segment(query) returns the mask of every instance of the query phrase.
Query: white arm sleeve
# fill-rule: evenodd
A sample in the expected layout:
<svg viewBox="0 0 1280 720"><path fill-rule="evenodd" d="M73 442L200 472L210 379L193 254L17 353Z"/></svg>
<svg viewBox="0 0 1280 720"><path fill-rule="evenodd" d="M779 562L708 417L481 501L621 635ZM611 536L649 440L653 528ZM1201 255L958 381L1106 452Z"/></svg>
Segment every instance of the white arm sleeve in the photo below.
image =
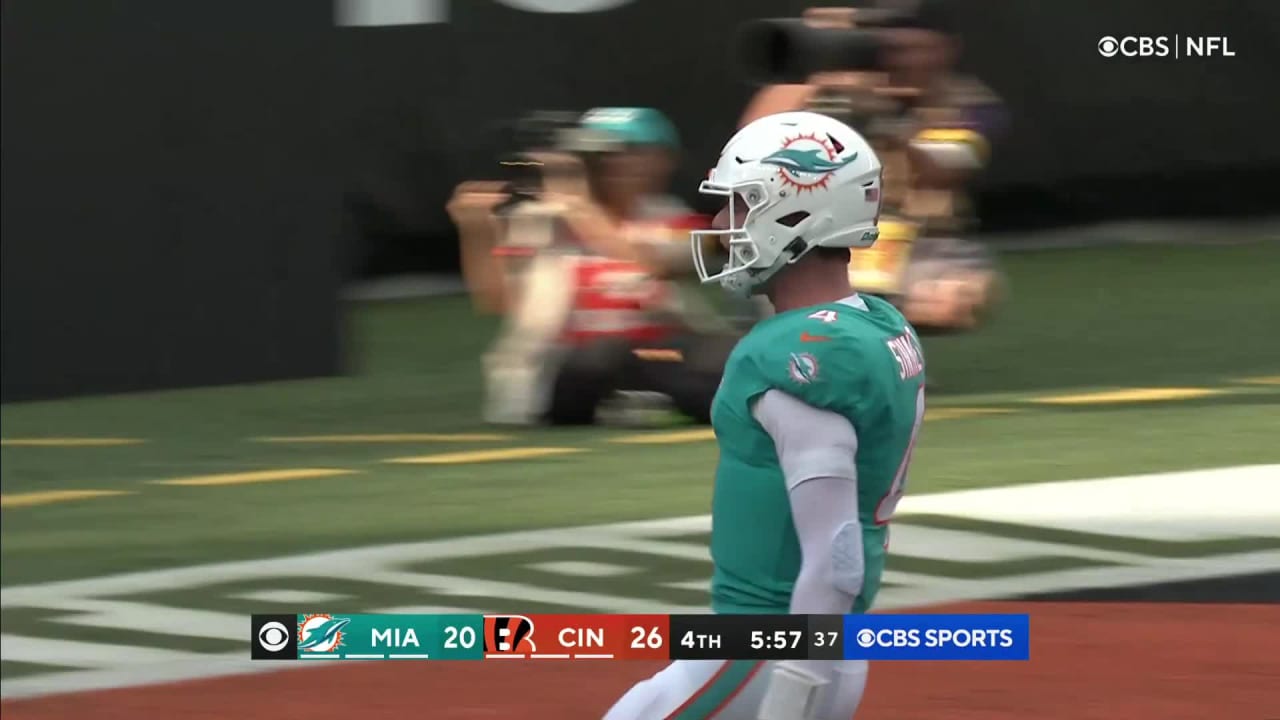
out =
<svg viewBox="0 0 1280 720"><path fill-rule="evenodd" d="M852 424L841 415L811 406L779 390L770 390L757 401L752 412L773 440L789 493L792 514L802 551L802 566L794 587L790 610L791 614L844 614L850 611L861 589L864 572L858 506L856 462L857 436Z"/></svg>

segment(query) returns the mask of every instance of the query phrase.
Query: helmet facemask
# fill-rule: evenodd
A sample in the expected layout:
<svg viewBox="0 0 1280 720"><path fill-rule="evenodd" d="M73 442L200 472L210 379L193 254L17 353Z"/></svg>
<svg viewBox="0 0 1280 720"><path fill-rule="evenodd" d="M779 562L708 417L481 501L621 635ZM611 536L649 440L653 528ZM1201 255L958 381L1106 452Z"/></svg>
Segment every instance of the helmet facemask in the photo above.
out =
<svg viewBox="0 0 1280 720"><path fill-rule="evenodd" d="M758 180L727 184L722 184L709 180L700 184L699 193L727 199L728 227L691 231L691 244L695 268L702 283L719 282L725 289L745 296L764 281L758 275L771 269L774 264L761 249L761 243L771 243L777 240L773 237L752 237L752 228L759 225L759 217L771 203L766 183ZM713 273L708 270L706 255L709 239L726 250L728 259L720 271Z"/></svg>

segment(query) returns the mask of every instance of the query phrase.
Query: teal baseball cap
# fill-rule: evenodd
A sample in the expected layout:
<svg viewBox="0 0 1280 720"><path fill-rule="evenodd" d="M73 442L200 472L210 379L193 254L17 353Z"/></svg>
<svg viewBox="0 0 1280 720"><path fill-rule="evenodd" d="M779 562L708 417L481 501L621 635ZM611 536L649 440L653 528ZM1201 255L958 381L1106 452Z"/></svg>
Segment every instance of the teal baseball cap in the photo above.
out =
<svg viewBox="0 0 1280 720"><path fill-rule="evenodd" d="M581 127L595 133L607 134L626 144L633 145L662 146L672 150L678 150L680 146L678 134L674 126L664 114L656 109L644 107L602 107L590 110L583 115L579 122Z"/></svg>

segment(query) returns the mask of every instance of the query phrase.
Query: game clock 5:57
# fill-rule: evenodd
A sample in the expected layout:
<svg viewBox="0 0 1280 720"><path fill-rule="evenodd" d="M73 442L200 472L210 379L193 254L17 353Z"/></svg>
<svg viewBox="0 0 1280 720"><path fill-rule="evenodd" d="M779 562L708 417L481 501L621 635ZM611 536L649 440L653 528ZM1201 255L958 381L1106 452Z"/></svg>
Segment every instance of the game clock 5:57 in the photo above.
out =
<svg viewBox="0 0 1280 720"><path fill-rule="evenodd" d="M804 638L804 632L800 630L778 630L770 632L756 630L750 633L750 645L753 650L766 650L777 651L794 650L800 647Z"/></svg>

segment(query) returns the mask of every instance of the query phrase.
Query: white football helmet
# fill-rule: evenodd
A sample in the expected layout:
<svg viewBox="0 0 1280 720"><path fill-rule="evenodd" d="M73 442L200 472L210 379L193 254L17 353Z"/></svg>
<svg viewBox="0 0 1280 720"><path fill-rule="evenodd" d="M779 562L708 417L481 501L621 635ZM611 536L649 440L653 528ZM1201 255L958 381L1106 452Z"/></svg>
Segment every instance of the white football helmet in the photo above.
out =
<svg viewBox="0 0 1280 720"><path fill-rule="evenodd" d="M815 247L866 248L877 240L882 164L865 139L850 127L830 117L810 112L786 112L760 118L742 128L726 143L716 166L699 188L700 193L728 198L728 228L693 231L691 241L695 267L703 283L717 281L727 290L742 295L762 292L764 284L777 272ZM728 261L718 273L708 272L704 255L710 237L728 250Z"/></svg>

